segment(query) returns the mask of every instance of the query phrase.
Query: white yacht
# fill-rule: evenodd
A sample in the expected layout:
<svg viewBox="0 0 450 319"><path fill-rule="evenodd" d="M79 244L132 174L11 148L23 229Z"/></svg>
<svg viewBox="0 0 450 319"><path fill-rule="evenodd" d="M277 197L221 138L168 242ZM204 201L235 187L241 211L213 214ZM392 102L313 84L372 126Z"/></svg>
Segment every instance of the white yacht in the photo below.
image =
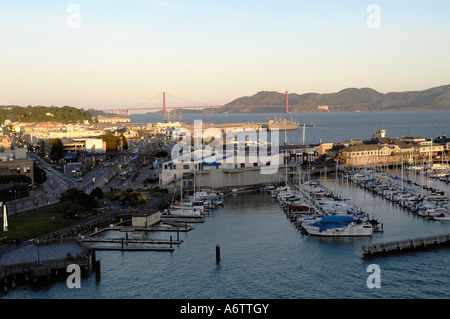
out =
<svg viewBox="0 0 450 319"><path fill-rule="evenodd" d="M338 236L350 236L354 237L359 236L371 236L373 233L373 228L371 223L363 221L357 220L350 216L346 216L330 215L332 216L327 216L316 222L309 224L302 225L303 227L310 235L335 237Z"/></svg>

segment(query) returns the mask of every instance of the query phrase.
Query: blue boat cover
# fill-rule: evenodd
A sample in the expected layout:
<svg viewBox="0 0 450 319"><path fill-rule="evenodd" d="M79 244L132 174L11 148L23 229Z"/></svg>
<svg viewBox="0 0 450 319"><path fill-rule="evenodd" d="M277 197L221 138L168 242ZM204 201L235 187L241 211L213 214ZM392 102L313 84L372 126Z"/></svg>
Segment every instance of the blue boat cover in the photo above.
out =
<svg viewBox="0 0 450 319"><path fill-rule="evenodd" d="M314 223L311 225L314 226L319 227L319 232L325 231L328 229L330 229L344 227L355 221L353 217L349 216L341 216L331 215L323 218L321 220Z"/></svg>

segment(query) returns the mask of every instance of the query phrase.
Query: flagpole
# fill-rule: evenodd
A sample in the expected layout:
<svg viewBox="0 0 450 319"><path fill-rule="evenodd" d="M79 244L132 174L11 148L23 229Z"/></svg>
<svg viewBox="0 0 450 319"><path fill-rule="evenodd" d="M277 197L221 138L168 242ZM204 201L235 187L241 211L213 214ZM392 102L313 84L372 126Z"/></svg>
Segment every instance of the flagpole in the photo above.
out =
<svg viewBox="0 0 450 319"><path fill-rule="evenodd" d="M1 202L1 204L3 207L3 231L7 232L8 230L7 212L7 208L5 203Z"/></svg>

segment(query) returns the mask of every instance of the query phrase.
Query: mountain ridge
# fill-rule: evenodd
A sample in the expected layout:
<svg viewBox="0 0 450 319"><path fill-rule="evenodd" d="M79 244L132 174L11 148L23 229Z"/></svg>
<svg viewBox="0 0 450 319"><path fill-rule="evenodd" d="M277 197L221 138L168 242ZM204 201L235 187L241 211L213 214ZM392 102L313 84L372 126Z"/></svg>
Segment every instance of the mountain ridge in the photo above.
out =
<svg viewBox="0 0 450 319"><path fill-rule="evenodd" d="M450 85L444 85L419 91L410 91L381 93L372 88L365 87L363 88L346 88L334 93L318 93L312 92L300 94L294 93L288 93L289 105L289 110L291 113L314 112L325 112L326 110L319 110L317 106L329 106L330 111L334 110L350 112L359 111L363 112L378 111L445 110L450 110ZM269 107L272 105L286 105L286 93L282 93L274 91L260 91L251 96L244 96L236 99L228 103L222 108L214 108L204 109L202 113L261 113L286 112L285 108L275 107ZM245 107L247 105L261 105L266 107ZM334 106L339 106L339 109L335 109ZM242 105L243 107L236 107L236 105Z"/></svg>

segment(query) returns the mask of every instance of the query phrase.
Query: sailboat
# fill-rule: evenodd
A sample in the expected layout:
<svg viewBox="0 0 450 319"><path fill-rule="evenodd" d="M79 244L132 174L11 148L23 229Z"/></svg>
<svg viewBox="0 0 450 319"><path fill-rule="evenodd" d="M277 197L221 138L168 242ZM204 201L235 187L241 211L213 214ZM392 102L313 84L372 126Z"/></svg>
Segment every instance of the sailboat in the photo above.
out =
<svg viewBox="0 0 450 319"><path fill-rule="evenodd" d="M7 210L6 203L5 205L2 201L1 205L3 206L3 231L8 231L8 225L7 214Z"/></svg>
<svg viewBox="0 0 450 319"><path fill-rule="evenodd" d="M181 216L188 217L201 217L201 215L204 210L203 206L199 207L198 205L194 205L192 202L188 203L184 202L183 199L183 172L181 173L180 188L180 202L178 203L173 202L171 205L170 209L168 209L164 210L163 215Z"/></svg>

